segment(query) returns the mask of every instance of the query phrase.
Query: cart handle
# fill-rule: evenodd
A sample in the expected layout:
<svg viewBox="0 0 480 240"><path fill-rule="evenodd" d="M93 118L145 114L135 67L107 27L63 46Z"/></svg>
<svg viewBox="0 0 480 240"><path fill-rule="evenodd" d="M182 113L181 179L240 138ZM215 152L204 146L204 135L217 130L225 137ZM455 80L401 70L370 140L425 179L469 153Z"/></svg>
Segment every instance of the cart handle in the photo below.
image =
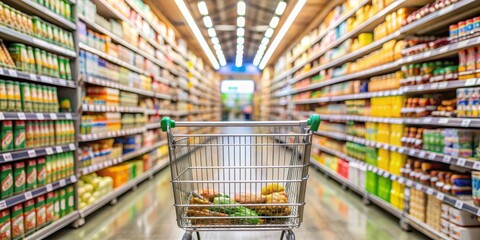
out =
<svg viewBox="0 0 480 240"><path fill-rule="evenodd" d="M272 126L301 126L304 122L309 126L311 131L317 131L319 127L321 120L319 114L313 114L305 121L225 121L203 122L177 122L173 120L168 117L163 117L161 121L161 128L163 132L167 132L167 127L174 128L177 126L180 127L233 127L256 126L263 126L267 127Z"/></svg>

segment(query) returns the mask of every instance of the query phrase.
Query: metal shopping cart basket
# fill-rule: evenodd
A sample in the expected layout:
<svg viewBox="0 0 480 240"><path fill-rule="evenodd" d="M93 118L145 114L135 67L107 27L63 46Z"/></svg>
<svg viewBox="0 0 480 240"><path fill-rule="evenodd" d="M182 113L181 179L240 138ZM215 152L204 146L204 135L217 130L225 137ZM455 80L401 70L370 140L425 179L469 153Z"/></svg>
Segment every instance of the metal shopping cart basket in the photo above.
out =
<svg viewBox="0 0 480 240"><path fill-rule="evenodd" d="M178 226L186 231L183 240L200 239L199 231L260 231L275 230L282 231L280 239L295 240L292 228L299 227L302 222L312 138L312 132L318 130L320 119L318 115L313 115L307 120L302 121L222 122L176 122L165 116L161 122L162 131L167 132L171 169L171 181L173 186L174 200ZM222 132L206 134L173 134L174 127L190 127L209 128Z"/></svg>

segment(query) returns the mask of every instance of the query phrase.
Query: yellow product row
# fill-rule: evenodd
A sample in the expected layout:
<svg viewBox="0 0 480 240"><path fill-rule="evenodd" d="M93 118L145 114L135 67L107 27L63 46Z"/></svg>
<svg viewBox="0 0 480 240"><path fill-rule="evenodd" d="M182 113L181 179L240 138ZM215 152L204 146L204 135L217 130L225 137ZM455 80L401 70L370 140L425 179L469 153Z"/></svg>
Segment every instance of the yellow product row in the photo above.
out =
<svg viewBox="0 0 480 240"><path fill-rule="evenodd" d="M370 114L371 116L380 117L401 117L401 111L405 103L404 96L387 96L385 97L379 97L371 98L370 103L371 103L370 110Z"/></svg>

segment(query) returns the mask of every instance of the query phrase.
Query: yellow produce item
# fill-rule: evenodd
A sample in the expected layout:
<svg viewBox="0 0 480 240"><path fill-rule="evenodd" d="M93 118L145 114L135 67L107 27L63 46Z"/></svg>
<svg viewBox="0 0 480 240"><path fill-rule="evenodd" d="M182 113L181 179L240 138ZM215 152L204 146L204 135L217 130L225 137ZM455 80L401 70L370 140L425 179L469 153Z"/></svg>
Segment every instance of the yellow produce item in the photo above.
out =
<svg viewBox="0 0 480 240"><path fill-rule="evenodd" d="M262 191L261 189L262 195L267 195L276 192L281 192L285 190L285 188L281 185L277 183L271 183L273 184L268 184L264 187L262 187Z"/></svg>

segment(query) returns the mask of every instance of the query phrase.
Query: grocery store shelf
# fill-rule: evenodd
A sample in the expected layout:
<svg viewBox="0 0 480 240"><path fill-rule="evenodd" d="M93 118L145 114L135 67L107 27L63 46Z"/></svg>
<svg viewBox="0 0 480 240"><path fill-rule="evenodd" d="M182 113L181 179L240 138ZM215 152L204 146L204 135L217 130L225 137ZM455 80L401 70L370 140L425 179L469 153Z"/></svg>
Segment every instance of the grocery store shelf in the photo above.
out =
<svg viewBox="0 0 480 240"><path fill-rule="evenodd" d="M68 80L56 78L48 76L40 75L32 73L29 73L12 69L10 69L0 68L0 76L13 78L15 79L19 79L26 80L37 83L44 83L57 86L61 86L66 87L75 88L77 87L75 82L71 80Z"/></svg>
<svg viewBox="0 0 480 240"><path fill-rule="evenodd" d="M18 112L0 112L0 120L65 120L76 119L78 115L71 113L40 113Z"/></svg>
<svg viewBox="0 0 480 240"><path fill-rule="evenodd" d="M140 74L142 74L149 77L149 73L137 67L123 61L108 54L98 50L83 43L79 43L79 48L83 50L87 51L100 57L113 63L131 70Z"/></svg>
<svg viewBox="0 0 480 240"><path fill-rule="evenodd" d="M74 143L70 143L72 144L46 147L33 148L29 149L17 150L10 152L6 152L0 153L0 163L14 162L15 161L44 156L49 155L51 155L57 153L67 152L76 150L76 147Z"/></svg>
<svg viewBox="0 0 480 240"><path fill-rule="evenodd" d="M433 239L447 239L445 240L452 239L442 233L437 231L431 227L427 224L422 222L407 214L404 214L404 218L409 225L416 229L422 229L422 233Z"/></svg>
<svg viewBox="0 0 480 240"><path fill-rule="evenodd" d="M404 184L408 187L414 187L416 190L421 191L429 195L434 195L438 199L443 202L453 206L461 210L469 212L478 216L480 216L480 208L474 205L472 200L459 199L453 196L449 195L423 184L404 177L393 174L390 172L376 167L354 158L347 156L340 152L323 147L324 146L314 145L315 148L319 149L319 150L338 157L350 162L354 162L367 166L367 170L372 172L378 175L383 177L388 178L393 181L397 181L401 184Z"/></svg>
<svg viewBox="0 0 480 240"><path fill-rule="evenodd" d="M40 240L45 239L49 236L58 231L66 227L72 223L79 218L79 212L75 209L73 212L41 228L25 238L27 240Z"/></svg>
<svg viewBox="0 0 480 240"><path fill-rule="evenodd" d="M325 120L338 121L348 121L371 122L376 122L398 124L422 125L429 126L459 127L470 128L480 128L480 118L464 118L430 117L408 118L398 118L376 117L365 116L351 115L340 115L320 114L321 119Z"/></svg>
<svg viewBox="0 0 480 240"><path fill-rule="evenodd" d="M169 158L163 158L158 164L153 167L153 169L149 170L138 177L115 189L114 190L98 200L91 205L79 210L80 218L84 218L99 209L118 197L122 195L129 190L135 187L142 182L151 177L156 173L164 168L169 164Z"/></svg>
<svg viewBox="0 0 480 240"><path fill-rule="evenodd" d="M16 6L20 7L21 9L31 13L45 20L63 28L69 30L76 30L76 24L60 15L45 7L39 4L32 0L8 0L3 2L10 4L12 3Z"/></svg>
<svg viewBox="0 0 480 240"><path fill-rule="evenodd" d="M68 185L76 182L77 180L76 175L71 176L52 183L47 184L44 186L39 187L32 190L21 193L0 201L0 210L2 210L13 206L39 196Z"/></svg>
<svg viewBox="0 0 480 240"><path fill-rule="evenodd" d="M85 175L116 165L121 163L132 159L144 154L152 151L158 148L159 147L167 144L167 143L166 139L162 141L157 143L151 146L145 147L142 148L130 153L124 155L118 158L112 159L107 160L101 163L96 164L89 166L81 168L80 171L81 175Z"/></svg>
<svg viewBox="0 0 480 240"><path fill-rule="evenodd" d="M150 115L175 115L176 110L159 110L151 109L147 109L146 113Z"/></svg>
<svg viewBox="0 0 480 240"><path fill-rule="evenodd" d="M475 170L480 170L480 161L470 160L464 158L451 156L424 150L398 146L372 141L367 140L364 138L348 135L340 133L334 133L323 131L318 131L314 134L340 140L352 142L370 147L381 148L391 151L430 161L432 161L454 165L459 167L472 169Z"/></svg>
<svg viewBox="0 0 480 240"><path fill-rule="evenodd" d="M11 41L18 42L37 47L41 48L60 55L69 57L73 58L77 55L75 51L63 47L57 46L57 44L48 42L28 35L6 27L0 25L0 38Z"/></svg>
<svg viewBox="0 0 480 240"><path fill-rule="evenodd" d="M298 54L292 57L289 61L289 63L293 63L293 62L310 48L318 42L323 39L324 36L332 30L338 27L341 23L345 21L356 13L357 10L361 8L368 3L370 3L370 0L365 0L355 5L356 6L347 12L342 15L341 17L334 22L329 25L329 27L324 30L323 33L318 36L313 40Z"/></svg>
<svg viewBox="0 0 480 240"><path fill-rule="evenodd" d="M116 131L110 132L97 133L85 134L80 134L80 142L94 141L108 138L119 137L137 134L142 133L146 131L146 127L139 127L141 128L124 129Z"/></svg>
<svg viewBox="0 0 480 240"><path fill-rule="evenodd" d="M132 113L144 113L148 110L146 108L136 107L117 106L111 105L100 105L88 104L84 104L83 103L82 108L84 112L111 112Z"/></svg>
<svg viewBox="0 0 480 240"><path fill-rule="evenodd" d="M101 86L114 88L125 91L149 97L156 97L156 98L169 100L173 98L169 95L160 93L154 93L156 92L141 89L130 86L124 85L120 83L108 80L104 80L89 76L84 79L83 80L88 83Z"/></svg>
<svg viewBox="0 0 480 240"><path fill-rule="evenodd" d="M161 127L161 126L160 122L156 122L158 123L150 123L146 124L146 129L156 129Z"/></svg>

